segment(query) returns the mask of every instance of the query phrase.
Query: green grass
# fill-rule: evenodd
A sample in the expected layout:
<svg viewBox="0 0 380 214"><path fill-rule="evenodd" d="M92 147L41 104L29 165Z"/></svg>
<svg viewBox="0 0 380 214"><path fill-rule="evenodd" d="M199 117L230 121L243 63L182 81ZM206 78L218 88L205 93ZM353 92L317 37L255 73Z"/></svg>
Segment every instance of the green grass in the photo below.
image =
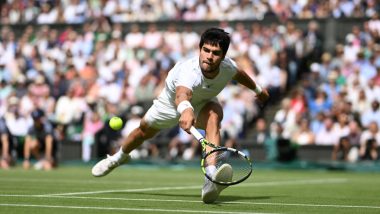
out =
<svg viewBox="0 0 380 214"><path fill-rule="evenodd" d="M7 171L0 170L0 213L26 213L30 214L61 213L142 213L285 213L380 213L380 173L332 171L318 170L275 170L257 169L249 179L241 184L227 188L221 195L217 203L209 205L203 204L200 199L200 193L203 180L200 169L195 168L145 167L127 166L118 168L108 176L101 178L95 178L91 176L90 171L91 166L62 166L57 169L49 172L32 170L25 171L18 167Z"/></svg>

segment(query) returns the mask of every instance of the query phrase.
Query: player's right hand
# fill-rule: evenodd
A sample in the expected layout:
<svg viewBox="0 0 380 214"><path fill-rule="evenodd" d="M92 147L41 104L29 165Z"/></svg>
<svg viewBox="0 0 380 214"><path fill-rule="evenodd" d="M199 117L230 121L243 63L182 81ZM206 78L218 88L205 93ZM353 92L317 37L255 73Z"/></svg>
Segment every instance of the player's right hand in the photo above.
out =
<svg viewBox="0 0 380 214"><path fill-rule="evenodd" d="M182 113L179 120L179 124L180 128L181 128L185 131L190 134L190 129L195 123L195 116L194 111L190 108L186 109L182 112Z"/></svg>

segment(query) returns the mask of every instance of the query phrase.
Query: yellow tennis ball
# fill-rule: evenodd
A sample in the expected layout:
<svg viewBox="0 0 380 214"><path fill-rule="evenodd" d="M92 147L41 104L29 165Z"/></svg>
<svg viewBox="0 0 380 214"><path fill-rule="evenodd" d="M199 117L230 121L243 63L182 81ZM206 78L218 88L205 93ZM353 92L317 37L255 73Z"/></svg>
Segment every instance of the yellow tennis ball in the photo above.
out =
<svg viewBox="0 0 380 214"><path fill-rule="evenodd" d="M109 126L114 130L118 130L122 128L123 124L123 122L121 118L119 117L115 117L117 116L113 117L112 117L109 122Z"/></svg>

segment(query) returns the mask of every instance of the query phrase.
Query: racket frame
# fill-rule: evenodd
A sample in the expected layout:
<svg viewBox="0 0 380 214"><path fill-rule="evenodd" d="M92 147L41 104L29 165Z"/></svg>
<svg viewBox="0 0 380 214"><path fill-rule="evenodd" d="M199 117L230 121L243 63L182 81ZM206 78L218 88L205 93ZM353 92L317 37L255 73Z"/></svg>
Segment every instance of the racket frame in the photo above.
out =
<svg viewBox="0 0 380 214"><path fill-rule="evenodd" d="M249 178L253 171L253 168L252 163L250 159L247 155L240 151L233 148L217 146L211 143L203 137L203 136L193 125L190 129L191 134L195 137L202 146L202 152L201 167L202 171L206 177L208 179L214 183L227 186L234 185L242 182ZM243 158L245 159L249 166L249 173L243 177L238 180L230 182L219 182L212 179L207 173L205 167L205 159L210 155L215 152L219 152L221 151L229 151L237 154ZM206 151L206 146L213 148L211 151L207 152Z"/></svg>

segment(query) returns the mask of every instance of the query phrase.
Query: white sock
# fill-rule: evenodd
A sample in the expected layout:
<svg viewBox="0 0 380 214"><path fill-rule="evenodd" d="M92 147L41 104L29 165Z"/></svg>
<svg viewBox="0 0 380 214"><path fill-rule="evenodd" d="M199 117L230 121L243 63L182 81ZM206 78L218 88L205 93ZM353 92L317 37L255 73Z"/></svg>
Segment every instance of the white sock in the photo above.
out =
<svg viewBox="0 0 380 214"><path fill-rule="evenodd" d="M123 152L122 147L121 147L118 152L117 151L114 155L110 156L110 159L114 161L121 162L125 160L129 155Z"/></svg>

